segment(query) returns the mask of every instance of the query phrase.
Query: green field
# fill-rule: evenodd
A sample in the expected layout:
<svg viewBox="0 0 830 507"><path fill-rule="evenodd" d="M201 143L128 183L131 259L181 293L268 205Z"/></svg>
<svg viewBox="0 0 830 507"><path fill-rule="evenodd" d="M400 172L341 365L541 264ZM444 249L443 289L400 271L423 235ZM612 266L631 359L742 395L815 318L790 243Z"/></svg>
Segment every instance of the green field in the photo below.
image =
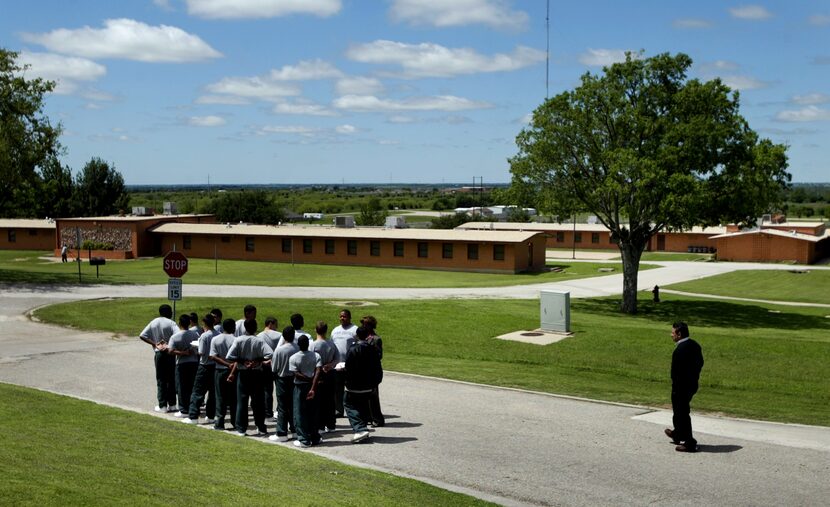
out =
<svg viewBox="0 0 830 507"><path fill-rule="evenodd" d="M737 271L693 281L670 285L664 288L687 292L778 301L830 304L830 270L812 269L808 267L799 267L792 270L761 270Z"/></svg>
<svg viewBox="0 0 830 507"><path fill-rule="evenodd" d="M698 299L666 295L663 302L653 305L644 294L637 316L621 316L617 299L572 300L572 337L554 345L542 346L493 339L500 334L539 327L539 301L495 300L376 301L377 306L351 307L355 319L367 313L377 317L385 345L384 366L388 370L653 406L669 406L669 364L673 346L669 334L671 322L680 319L688 321L694 338L701 342L706 360L700 391L693 404L695 410L768 420L830 425L830 319L827 310ZM35 316L46 321L88 329L101 329L134 337L156 313L159 299L132 299L68 303L39 309ZM252 303L258 306L260 319L274 314L284 326L290 313L301 312L309 323L323 318L333 325L339 308L323 301L301 300L190 298L179 304L181 311L204 313L214 306L220 306L230 318L239 318L243 304Z"/></svg>
<svg viewBox="0 0 830 507"><path fill-rule="evenodd" d="M216 264L213 260L191 258L189 262L189 269L183 280L191 284L340 287L368 285L375 287L492 287L555 282L604 275L599 269L613 266L619 273L622 264L576 263L560 262L547 264L549 268L558 268L562 271L519 274L497 274L375 267L347 266L220 260ZM48 252L0 250L0 282L29 283L78 283L78 268L76 263L63 263L40 259ZM124 261L110 261L100 268L100 278L96 278L96 268L82 261L82 281L87 283L138 284L165 284L168 278L162 270L162 259L155 258ZM642 265L640 269L648 269L656 266Z"/></svg>
<svg viewBox="0 0 830 507"><path fill-rule="evenodd" d="M490 505L481 501L409 479L346 465L280 445L270 445L217 432L176 424L166 420L21 387L0 383L0 419L0 445L3 449L0 471L3 485L0 489L0 505L298 505L344 505L369 506L394 504L421 507L427 505Z"/></svg>

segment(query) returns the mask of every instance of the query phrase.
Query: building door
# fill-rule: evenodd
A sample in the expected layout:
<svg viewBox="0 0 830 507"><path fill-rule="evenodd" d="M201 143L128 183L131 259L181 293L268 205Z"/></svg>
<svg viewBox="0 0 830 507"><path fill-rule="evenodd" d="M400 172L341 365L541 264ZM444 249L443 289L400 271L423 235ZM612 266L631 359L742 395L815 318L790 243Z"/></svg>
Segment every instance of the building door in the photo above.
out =
<svg viewBox="0 0 830 507"><path fill-rule="evenodd" d="M659 234L657 238L657 250L660 251L665 251L665 235L663 234Z"/></svg>
<svg viewBox="0 0 830 507"><path fill-rule="evenodd" d="M528 269L532 269L534 265L533 262L533 243L528 243Z"/></svg>

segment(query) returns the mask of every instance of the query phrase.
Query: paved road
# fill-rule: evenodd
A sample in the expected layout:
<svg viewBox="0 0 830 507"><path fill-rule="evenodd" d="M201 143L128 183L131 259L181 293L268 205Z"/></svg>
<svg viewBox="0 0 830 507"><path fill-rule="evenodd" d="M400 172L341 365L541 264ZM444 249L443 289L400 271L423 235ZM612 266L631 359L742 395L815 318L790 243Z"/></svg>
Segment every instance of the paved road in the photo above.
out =
<svg viewBox="0 0 830 507"><path fill-rule="evenodd" d="M821 505L830 497L830 429L714 418L694 417L703 452L691 455L677 454L662 433L662 425L671 417L667 412L640 407L610 404L389 373L382 384L382 397L389 424L376 432L368 445L349 445L349 432L342 421L336 434L313 453L414 477L509 505ZM133 338L121 338L102 333L82 333L28 321L23 314L33 307L80 298L116 296L121 289L108 287L59 290L31 287L24 290L0 288L0 318L5 332L0 337L0 381L36 387L147 413L155 401L150 348ZM409 290L390 289L370 297L413 297ZM222 295L263 295L263 288L238 288ZM335 295L326 288L311 297L354 297L345 291ZM159 287L129 288L130 296L157 291ZM613 290L609 287L580 285L583 290ZM417 297L445 297L423 290Z"/></svg>

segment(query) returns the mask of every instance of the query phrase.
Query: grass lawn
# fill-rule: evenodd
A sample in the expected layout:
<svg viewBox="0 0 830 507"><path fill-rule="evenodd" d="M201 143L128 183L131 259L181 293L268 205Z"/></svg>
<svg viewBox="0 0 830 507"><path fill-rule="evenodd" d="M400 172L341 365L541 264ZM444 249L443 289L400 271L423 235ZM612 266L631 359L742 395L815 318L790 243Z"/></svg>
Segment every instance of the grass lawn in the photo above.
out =
<svg viewBox="0 0 830 507"><path fill-rule="evenodd" d="M693 403L694 409L751 418L830 426L830 320L827 309L799 308L688 298L666 294L663 302L654 305L644 293L638 316L621 316L617 299L572 300L572 326L575 336L545 347L493 339L499 335L521 329L533 329L539 326L539 302L522 300L489 300L379 301L377 306L351 307L355 320L368 313L377 316L385 347L384 367L389 370L654 406L669 406L669 366L673 345L670 338L670 323L681 318L689 323L693 337L702 344L706 362L701 379L701 389ZM39 309L36 317L50 322L135 336L157 312L160 299L132 299L68 303ZM260 319L274 314L284 326L290 313L301 312L308 323L323 319L334 325L339 308L323 301L309 300L190 298L179 304L180 310L206 313L212 306L220 306L230 318L239 318L243 305L249 302L258 306Z"/></svg>
<svg viewBox="0 0 830 507"><path fill-rule="evenodd" d="M344 287L365 285L369 280L372 287L491 287L556 282L579 278L606 275L600 268L613 267L620 273L622 264L573 263L561 262L547 264L551 268L562 268L560 272L513 274L495 274L392 268L306 264L219 260L217 269L213 259L189 259L189 269L183 280L189 284L215 284L277 286L319 286ZM49 252L0 250L0 281L19 283L78 283L78 263L61 263L39 259ZM82 261L82 280L87 283L138 284L166 284L168 277L163 271L161 258L122 261L110 261L100 268L100 279L95 277L96 268ZM640 269L649 269L656 266L641 265Z"/></svg>
<svg viewBox="0 0 830 507"><path fill-rule="evenodd" d="M793 271L809 271L801 272L762 270L737 271L693 281L666 286L665 288L688 292L779 301L785 301L830 304L830 270L812 270L808 267L793 268Z"/></svg>
<svg viewBox="0 0 830 507"><path fill-rule="evenodd" d="M4 449L0 467L4 483L0 491L0 505L366 505L490 505L484 502L416 481L343 464L281 446L267 445L230 435L177 424L158 418L7 384L0 384L0 419L0 447Z"/></svg>

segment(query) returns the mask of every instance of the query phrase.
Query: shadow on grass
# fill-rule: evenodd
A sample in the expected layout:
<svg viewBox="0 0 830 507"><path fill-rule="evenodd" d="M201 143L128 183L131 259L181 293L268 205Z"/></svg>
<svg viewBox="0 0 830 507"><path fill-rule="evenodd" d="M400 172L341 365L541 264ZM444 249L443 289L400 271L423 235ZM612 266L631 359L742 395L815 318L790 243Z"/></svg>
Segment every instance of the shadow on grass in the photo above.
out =
<svg viewBox="0 0 830 507"><path fill-rule="evenodd" d="M703 327L721 327L751 329L756 328L770 328L791 330L796 329L830 329L830 319L819 316L800 313L790 313L783 309L780 313L770 313L767 307L745 304L739 304L734 302L684 299L664 301L658 304L642 301L638 302L638 314L633 318L642 318L664 323L682 320L691 325ZM574 304L574 311L611 317L621 316L619 299L610 298L606 299L591 299L581 300Z"/></svg>

